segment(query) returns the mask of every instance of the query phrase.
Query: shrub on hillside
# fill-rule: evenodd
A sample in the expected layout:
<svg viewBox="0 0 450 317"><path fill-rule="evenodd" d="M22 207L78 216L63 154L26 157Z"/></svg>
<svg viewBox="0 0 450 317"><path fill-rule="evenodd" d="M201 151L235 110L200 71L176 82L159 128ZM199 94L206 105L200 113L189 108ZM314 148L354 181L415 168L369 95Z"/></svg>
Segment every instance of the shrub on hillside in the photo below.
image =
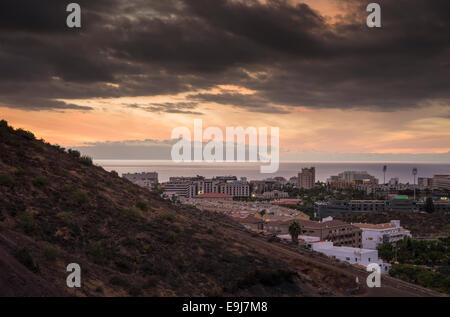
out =
<svg viewBox="0 0 450 317"><path fill-rule="evenodd" d="M68 149L68 153L72 156L76 158L80 158L81 155L79 151L70 149Z"/></svg>
<svg viewBox="0 0 450 317"><path fill-rule="evenodd" d="M133 267L131 263L127 260L123 258L118 258L115 260L115 264L121 273L129 274L133 272Z"/></svg>
<svg viewBox="0 0 450 317"><path fill-rule="evenodd" d="M124 214L129 218L135 220L137 220L141 218L141 214L140 210L136 207L132 207L124 210Z"/></svg>
<svg viewBox="0 0 450 317"><path fill-rule="evenodd" d="M171 244L175 243L178 239L178 234L172 231L168 231L170 232L167 232L166 237L166 242L170 243Z"/></svg>
<svg viewBox="0 0 450 317"><path fill-rule="evenodd" d="M20 177L25 175L25 171L21 168L19 168L14 172L15 176L16 176Z"/></svg>
<svg viewBox="0 0 450 317"><path fill-rule="evenodd" d="M39 273L39 266L26 248L21 248L23 249L19 249L14 252L14 255L17 260L31 271L34 273Z"/></svg>
<svg viewBox="0 0 450 317"><path fill-rule="evenodd" d="M146 201L141 200L142 201L138 201L136 204L136 207L143 211L147 211L148 209L148 205Z"/></svg>
<svg viewBox="0 0 450 317"><path fill-rule="evenodd" d="M89 197L87 192L83 190L79 189L75 190L77 191L74 191L72 196L74 201L77 205L83 205L88 203L89 201Z"/></svg>
<svg viewBox="0 0 450 317"><path fill-rule="evenodd" d="M16 130L16 134L23 137L28 140L35 140L35 137L33 133L29 131L24 130L19 128L19 129Z"/></svg>
<svg viewBox="0 0 450 317"><path fill-rule="evenodd" d="M35 231L35 223L33 215L27 212L26 212L19 216L19 217L18 221L19 225L23 230L26 234L30 234Z"/></svg>
<svg viewBox="0 0 450 317"><path fill-rule="evenodd" d="M175 217L174 217L173 213L172 213L168 211L167 211L165 212L161 215L161 217L162 219L169 222L173 222Z"/></svg>
<svg viewBox="0 0 450 317"><path fill-rule="evenodd" d="M105 256L105 251L100 241L99 241L92 245L92 251L94 259L94 262L97 264L101 264L104 262Z"/></svg>
<svg viewBox="0 0 450 317"><path fill-rule="evenodd" d="M57 217L63 221L65 225L69 225L73 223L73 216L71 212L61 212L57 214Z"/></svg>
<svg viewBox="0 0 450 317"><path fill-rule="evenodd" d="M39 187L44 187L48 185L49 183L49 181L47 177L42 175L35 177L32 182L34 186Z"/></svg>
<svg viewBox="0 0 450 317"><path fill-rule="evenodd" d="M93 161L91 157L87 156L81 156L79 159L80 163L84 165L89 166L93 165Z"/></svg>
<svg viewBox="0 0 450 317"><path fill-rule="evenodd" d="M50 245L48 245L44 247L44 256L45 256L47 260L51 261L55 261L59 254L59 250L57 247Z"/></svg>
<svg viewBox="0 0 450 317"><path fill-rule="evenodd" d="M118 286L126 288L130 287L131 284L126 280L118 276L115 276L110 279L110 283L115 286Z"/></svg>
<svg viewBox="0 0 450 317"><path fill-rule="evenodd" d="M12 176L8 174L0 174L0 186L11 186L13 183L14 182Z"/></svg>

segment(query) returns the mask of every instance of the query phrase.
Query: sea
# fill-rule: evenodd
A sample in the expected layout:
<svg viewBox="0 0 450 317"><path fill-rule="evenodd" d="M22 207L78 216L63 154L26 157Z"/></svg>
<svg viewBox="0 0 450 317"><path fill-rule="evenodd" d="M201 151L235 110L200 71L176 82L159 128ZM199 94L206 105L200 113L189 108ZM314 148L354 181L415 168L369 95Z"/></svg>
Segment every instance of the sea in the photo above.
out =
<svg viewBox="0 0 450 317"><path fill-rule="evenodd" d="M159 182L164 182L168 181L170 177L179 176L189 177L198 175L210 178L217 176L228 176L247 177L248 180L262 180L279 176L285 177L288 181L290 177L296 176L300 172L302 168L315 166L316 170L316 180L324 182L331 176L346 171L365 171L379 179L381 184L383 181L383 166L387 164L386 183L391 178L398 178L401 183L413 183L414 179L412 172L413 168L417 168L418 172L417 177L432 177L437 174L450 174L450 163L423 163L401 162L389 163L379 162L281 162L278 171L273 174L262 174L260 171L260 166L265 163L229 163L177 163L170 161L140 160L94 160L95 164L101 166L108 171L114 170L120 174L127 173L158 172Z"/></svg>

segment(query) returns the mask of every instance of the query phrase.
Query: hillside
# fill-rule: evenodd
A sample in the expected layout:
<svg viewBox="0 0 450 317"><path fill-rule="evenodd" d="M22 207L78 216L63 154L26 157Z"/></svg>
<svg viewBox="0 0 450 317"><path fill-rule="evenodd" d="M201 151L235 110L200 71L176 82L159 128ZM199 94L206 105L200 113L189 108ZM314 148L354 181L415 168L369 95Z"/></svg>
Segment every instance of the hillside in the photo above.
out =
<svg viewBox="0 0 450 317"><path fill-rule="evenodd" d="M79 157L79 153L63 149L36 139L32 133L9 127L5 121L0 121L0 296L255 296L386 295L420 295L424 292L399 290L394 284L377 293L363 288L356 292L355 277L364 278L365 272L343 265L338 267L329 260L302 255L294 247L253 235L226 216L176 205L92 164L89 158ZM82 271L82 287L78 289L66 288L66 265L74 262L80 264Z"/></svg>

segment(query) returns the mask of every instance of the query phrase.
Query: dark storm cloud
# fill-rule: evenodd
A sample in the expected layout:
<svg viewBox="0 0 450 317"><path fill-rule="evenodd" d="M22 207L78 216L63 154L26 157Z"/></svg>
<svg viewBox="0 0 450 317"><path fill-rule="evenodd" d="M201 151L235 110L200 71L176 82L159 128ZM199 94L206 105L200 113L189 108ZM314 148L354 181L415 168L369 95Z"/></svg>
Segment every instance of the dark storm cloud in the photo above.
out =
<svg viewBox="0 0 450 317"><path fill-rule="evenodd" d="M148 112L163 113L174 113L185 114L202 115L203 113L197 111L193 111L197 107L198 103L192 102L182 102L176 103L169 102L165 103L151 103L146 105L136 104L129 104L125 106L135 109L140 109Z"/></svg>
<svg viewBox="0 0 450 317"><path fill-rule="evenodd" d="M257 112L279 114L285 114L290 112L280 107L271 105L267 100L257 95L242 94L225 92L220 94L208 94L204 93L191 95L187 98L201 102L214 102L219 104L228 105L237 105L249 111L253 112Z"/></svg>
<svg viewBox="0 0 450 317"><path fill-rule="evenodd" d="M450 72L450 39L448 32L450 17L450 2L446 0L381 0L383 29L369 29L365 26L366 6L371 1L343 0L348 12L336 23L332 24L305 4L293 5L283 0L269 0L263 4L255 0L140 0L128 1L122 0L76 1L82 6L82 30L65 28L65 4L57 0L2 0L0 6L0 104L30 110L80 108L74 103L57 101L98 97L143 96L170 94L211 88L217 85L235 85L254 90L253 96L233 93L213 94L193 94L190 98L195 102L215 102L267 113L284 113L294 106L349 109L360 108L385 111L424 105L434 100L443 100L448 103L450 92L448 80ZM147 111L198 114L194 106L171 104L145 105Z"/></svg>

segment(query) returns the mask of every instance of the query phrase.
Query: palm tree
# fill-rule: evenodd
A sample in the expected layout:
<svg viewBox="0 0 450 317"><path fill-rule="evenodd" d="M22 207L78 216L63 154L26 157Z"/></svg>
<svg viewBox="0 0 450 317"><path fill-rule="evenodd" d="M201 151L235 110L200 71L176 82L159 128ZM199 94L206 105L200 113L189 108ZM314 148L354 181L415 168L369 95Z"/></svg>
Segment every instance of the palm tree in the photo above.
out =
<svg viewBox="0 0 450 317"><path fill-rule="evenodd" d="M298 236L300 235L301 231L301 226L295 221L293 222L292 222L288 229L291 236L292 242L296 244L298 244Z"/></svg>

